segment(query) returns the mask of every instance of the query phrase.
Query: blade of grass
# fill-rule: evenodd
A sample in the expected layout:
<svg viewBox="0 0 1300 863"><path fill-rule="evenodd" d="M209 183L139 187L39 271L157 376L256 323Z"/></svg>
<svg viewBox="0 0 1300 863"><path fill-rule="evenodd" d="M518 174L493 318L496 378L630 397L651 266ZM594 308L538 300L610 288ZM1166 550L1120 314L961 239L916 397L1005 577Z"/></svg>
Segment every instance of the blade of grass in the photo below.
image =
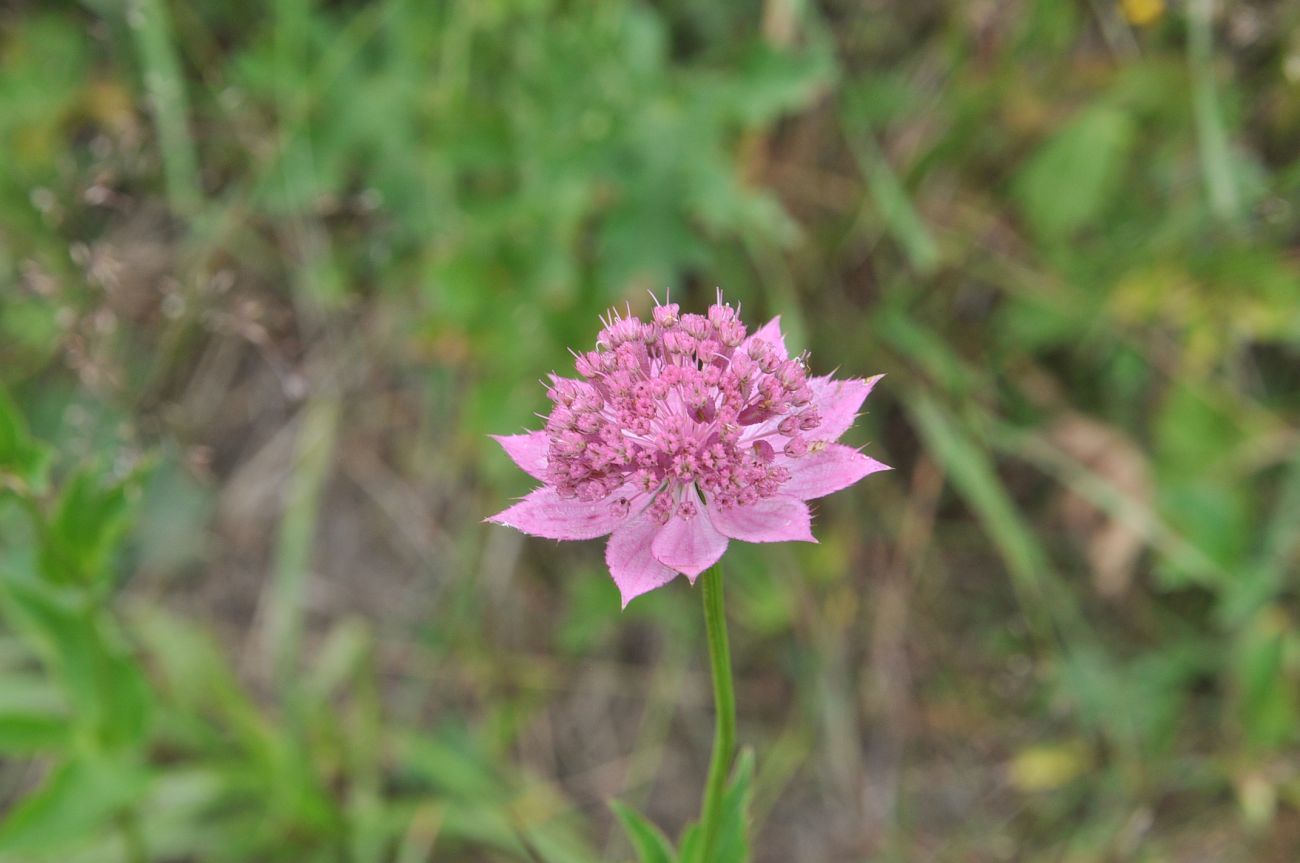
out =
<svg viewBox="0 0 1300 863"><path fill-rule="evenodd" d="M1222 221L1233 223L1239 221L1241 200L1231 165L1227 131L1215 85L1213 69L1212 18L1213 0L1191 0L1188 6L1189 28L1188 59L1192 83L1193 106L1201 164L1213 212Z"/></svg>
<svg viewBox="0 0 1300 863"><path fill-rule="evenodd" d="M1048 596L1046 581L1050 578L1050 566L1045 553L1017 510L992 466L990 456L967 436L932 396L921 391L909 403L909 413L931 453L944 467L952 484L964 498L982 524L1006 563L1015 589L1031 629L1038 638L1049 639L1053 623L1061 624L1076 617L1069 592L1062 587Z"/></svg>
<svg viewBox="0 0 1300 863"><path fill-rule="evenodd" d="M674 696L682 690L688 661L697 644L681 629L685 618L678 616L666 624L672 627L670 635L662 641L661 653L648 686L649 694L621 786L620 803L636 808L642 807L662 765L662 757L679 704ZM604 846L604 856L607 860L613 856L620 835L612 829Z"/></svg>
<svg viewBox="0 0 1300 863"><path fill-rule="evenodd" d="M1266 530L1264 546L1265 566L1281 580L1289 562L1300 550L1300 503L1300 454L1296 455L1288 467L1273 515Z"/></svg>
<svg viewBox="0 0 1300 863"><path fill-rule="evenodd" d="M169 202L176 215L190 216L197 212L202 197L197 157L187 120L189 109L168 13L162 0L133 0L127 5L126 18L128 27L133 35L143 74L143 81L158 135Z"/></svg>
<svg viewBox="0 0 1300 863"><path fill-rule="evenodd" d="M295 459L285 496L275 552L273 575L269 588L266 631L269 650L277 681L288 691L292 690L301 637L305 592L322 488L332 462L339 415L339 401L329 396L313 399L307 406L300 428Z"/></svg>
<svg viewBox="0 0 1300 863"><path fill-rule="evenodd" d="M929 230L913 205L906 190L869 128L849 128L846 123L845 134L865 180L869 194L887 229L902 248L913 268L922 276L930 275L938 268L940 261L939 249Z"/></svg>
<svg viewBox="0 0 1300 863"><path fill-rule="evenodd" d="M1210 582L1221 580L1227 576L1222 569L1185 537L1174 531L1150 508L1131 498L1109 481L1062 451L1039 435L1018 430L1006 425L998 425L991 441L999 450L1034 464L1111 516L1122 520L1138 531L1154 546L1181 566Z"/></svg>
<svg viewBox="0 0 1300 863"><path fill-rule="evenodd" d="M1295 526L1300 523L1300 455L1287 464L1272 514L1263 530L1260 553L1257 560L1232 582L1232 590L1226 593L1220 615L1228 624L1240 626L1259 610L1269 603L1274 602L1287 585L1287 574L1293 570L1292 561L1300 551L1300 531Z"/></svg>
<svg viewBox="0 0 1300 863"><path fill-rule="evenodd" d="M990 455L967 435L933 397L923 392L913 399L910 412L932 455L945 467L950 481L974 511L1008 565L1014 588L1032 633L1048 654L1059 657L1061 672L1069 687L1077 688L1093 678L1088 671L1109 662L1106 646L1095 634L1081 612L1072 592L1056 575L1045 552L1016 507L993 468ZM1124 704L1121 709L1104 712L1099 722L1116 749L1119 769L1126 775L1142 775L1145 756L1132 712ZM1083 701L1104 701L1104 693Z"/></svg>
<svg viewBox="0 0 1300 863"><path fill-rule="evenodd" d="M402 838L396 856L397 863L421 863L431 859L443 821L443 807L440 803L429 801L420 803L411 814L409 825Z"/></svg>

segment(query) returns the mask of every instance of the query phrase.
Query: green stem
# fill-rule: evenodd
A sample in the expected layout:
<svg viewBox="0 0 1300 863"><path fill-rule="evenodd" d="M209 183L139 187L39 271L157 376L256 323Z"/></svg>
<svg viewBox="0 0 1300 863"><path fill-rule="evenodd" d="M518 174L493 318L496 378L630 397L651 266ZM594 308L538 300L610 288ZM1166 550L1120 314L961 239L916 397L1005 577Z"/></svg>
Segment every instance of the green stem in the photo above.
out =
<svg viewBox="0 0 1300 863"><path fill-rule="evenodd" d="M701 812L701 822L704 832L704 861L712 860L716 849L723 797L735 750L735 699L724 608L721 566L715 565L703 573L700 578L701 583L715 703L715 740Z"/></svg>

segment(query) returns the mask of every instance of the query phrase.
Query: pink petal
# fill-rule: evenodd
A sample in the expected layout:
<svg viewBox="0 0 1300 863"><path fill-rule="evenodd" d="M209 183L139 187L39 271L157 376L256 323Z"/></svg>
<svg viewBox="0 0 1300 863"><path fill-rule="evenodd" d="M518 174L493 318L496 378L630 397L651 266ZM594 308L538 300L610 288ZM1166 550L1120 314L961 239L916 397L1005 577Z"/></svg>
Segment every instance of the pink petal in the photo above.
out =
<svg viewBox="0 0 1300 863"><path fill-rule="evenodd" d="M775 345L780 352L782 359L789 356L785 343L783 334L780 328L780 316L778 315L758 330L751 334L742 345L741 349L746 348L749 342L754 339L763 339Z"/></svg>
<svg viewBox="0 0 1300 863"><path fill-rule="evenodd" d="M853 448L839 444L828 444L823 450L809 453L799 458L782 460L781 464L791 472L791 478L780 485L780 493L804 500L818 498L835 492L855 483L871 473L892 468L864 455Z"/></svg>
<svg viewBox="0 0 1300 863"><path fill-rule="evenodd" d="M652 552L653 539L660 529L659 525L647 512L631 518L613 532L607 544L605 557L610 573L620 592L624 609L635 597L662 586L677 576L677 572L655 559Z"/></svg>
<svg viewBox="0 0 1300 863"><path fill-rule="evenodd" d="M812 438L830 441L837 440L851 427L863 402L882 375L877 375L866 380L858 379L834 380L828 376L812 378L809 382L814 398L814 402L821 416L821 425L809 434Z"/></svg>
<svg viewBox="0 0 1300 863"><path fill-rule="evenodd" d="M660 563L688 576L693 583L698 574L716 562L727 548L728 540L714 528L697 494L693 489L687 495L696 504L697 513L693 518L685 519L675 516L666 524L661 527L652 542L652 554Z"/></svg>
<svg viewBox="0 0 1300 863"><path fill-rule="evenodd" d="M546 472L549 442L548 436L542 430L513 435L491 435L497 441L516 464L534 478L543 481L547 479Z"/></svg>
<svg viewBox="0 0 1300 863"><path fill-rule="evenodd" d="M618 496L617 492L604 500L593 502L563 499L550 487L542 487L535 490L513 506L487 519L487 521L512 527L530 535L561 540L591 539L610 533L626 518L626 513L620 513L614 503Z"/></svg>
<svg viewBox="0 0 1300 863"><path fill-rule="evenodd" d="M816 542L811 531L811 518L808 506L800 500L783 495L762 499L751 505L709 509L709 517L716 529L729 538L750 542L809 541Z"/></svg>

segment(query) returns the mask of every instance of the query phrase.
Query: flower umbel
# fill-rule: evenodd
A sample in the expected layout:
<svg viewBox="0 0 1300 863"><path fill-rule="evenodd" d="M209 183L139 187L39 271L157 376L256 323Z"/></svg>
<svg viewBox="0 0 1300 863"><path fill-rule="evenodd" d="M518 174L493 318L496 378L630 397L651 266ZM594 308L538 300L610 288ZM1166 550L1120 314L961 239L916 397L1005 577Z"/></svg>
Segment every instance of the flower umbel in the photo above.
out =
<svg viewBox="0 0 1300 863"><path fill-rule="evenodd" d="M605 558L625 604L636 596L663 585L680 573L692 580L721 557L730 540L765 542L796 540L814 542L807 501L838 491L887 466L837 441L851 425L861 405L879 378L838 380L809 376L805 357L789 357L777 318L750 335L735 310L719 296L706 315L681 314L677 303L656 305L649 322L611 312L598 336L596 350L574 355L579 380L552 375L547 395L553 405L543 431L495 437L515 462L544 485L490 520L538 536L563 540L588 539L610 534Z"/></svg>

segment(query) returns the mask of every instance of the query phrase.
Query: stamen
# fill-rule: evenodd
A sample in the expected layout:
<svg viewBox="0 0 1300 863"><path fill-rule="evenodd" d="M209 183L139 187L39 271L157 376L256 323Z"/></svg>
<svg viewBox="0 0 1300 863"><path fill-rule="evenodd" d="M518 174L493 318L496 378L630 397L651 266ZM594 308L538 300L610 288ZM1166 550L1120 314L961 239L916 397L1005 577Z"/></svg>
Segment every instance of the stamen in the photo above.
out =
<svg viewBox="0 0 1300 863"><path fill-rule="evenodd" d="M747 333L736 309L726 304L720 291L706 315L682 314L677 304L655 298L650 322L633 317L630 305L604 313L595 351L572 352L579 381L552 375L545 387L553 407L544 420L548 438L548 477L562 497L593 501L613 497L610 505L620 512L627 511L635 498L652 499L647 509L657 520L694 517L698 508L685 493L692 486L707 493L710 507L742 506L777 493L790 472L775 461L803 457L811 448L803 433L816 429L822 421L811 400L807 377L807 354L789 361L767 340L746 341ZM778 436L788 438L779 451L767 438Z"/></svg>

